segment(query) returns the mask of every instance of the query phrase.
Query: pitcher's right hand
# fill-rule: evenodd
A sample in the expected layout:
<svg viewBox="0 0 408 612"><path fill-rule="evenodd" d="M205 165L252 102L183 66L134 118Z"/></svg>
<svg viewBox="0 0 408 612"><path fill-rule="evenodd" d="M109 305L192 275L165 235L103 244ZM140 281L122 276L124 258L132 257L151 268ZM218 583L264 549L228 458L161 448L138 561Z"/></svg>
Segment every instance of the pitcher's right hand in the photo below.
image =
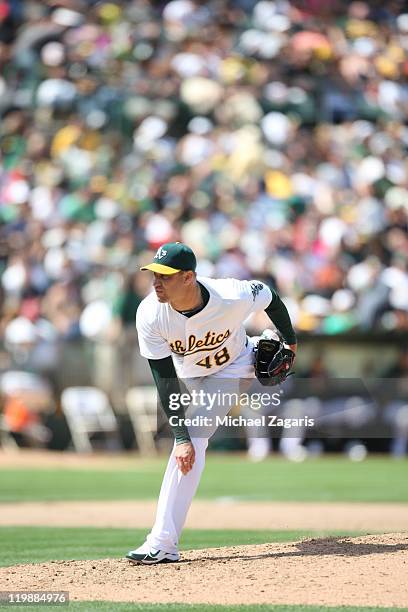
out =
<svg viewBox="0 0 408 612"><path fill-rule="evenodd" d="M184 476L192 469L195 460L195 452L193 444L190 442L186 442L176 446L175 451L175 457L178 467Z"/></svg>

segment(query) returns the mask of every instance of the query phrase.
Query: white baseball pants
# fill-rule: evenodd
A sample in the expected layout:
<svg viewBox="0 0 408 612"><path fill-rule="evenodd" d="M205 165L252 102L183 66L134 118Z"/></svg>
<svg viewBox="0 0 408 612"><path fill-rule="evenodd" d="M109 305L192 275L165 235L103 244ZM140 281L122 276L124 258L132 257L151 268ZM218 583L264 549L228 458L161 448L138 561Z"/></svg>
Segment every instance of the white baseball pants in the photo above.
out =
<svg viewBox="0 0 408 612"><path fill-rule="evenodd" d="M177 552L179 540L191 503L198 487L205 464L205 455L208 444L208 440L218 428L214 423L213 427L205 430L205 437L192 437L192 441L195 451L195 462L189 473L183 476L179 470L174 456L175 450L174 446L170 456L164 476L160 492L155 523L146 541L150 547L172 553ZM239 393L240 378L254 378L253 361L253 345L250 338L249 342L240 355L232 364L217 374L197 379L192 379L185 381L190 391L194 388L198 390L203 389L208 392L213 392L215 387L214 383L215 379L222 379L221 387L223 392L234 393ZM225 406L218 404L216 413L221 417L226 416L231 409L231 405L226 404ZM204 404L194 414L206 416L212 415Z"/></svg>

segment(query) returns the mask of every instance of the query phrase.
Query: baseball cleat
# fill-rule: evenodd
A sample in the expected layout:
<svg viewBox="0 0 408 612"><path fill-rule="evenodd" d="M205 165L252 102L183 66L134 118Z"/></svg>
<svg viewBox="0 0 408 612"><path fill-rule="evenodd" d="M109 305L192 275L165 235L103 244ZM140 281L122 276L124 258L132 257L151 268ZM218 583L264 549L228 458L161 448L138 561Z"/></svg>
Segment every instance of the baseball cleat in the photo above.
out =
<svg viewBox="0 0 408 612"><path fill-rule="evenodd" d="M140 563L148 565L152 564L163 563L173 563L179 561L179 553L168 553L162 550L152 548L147 551L141 547L140 548L129 552L126 556L126 558L133 563Z"/></svg>

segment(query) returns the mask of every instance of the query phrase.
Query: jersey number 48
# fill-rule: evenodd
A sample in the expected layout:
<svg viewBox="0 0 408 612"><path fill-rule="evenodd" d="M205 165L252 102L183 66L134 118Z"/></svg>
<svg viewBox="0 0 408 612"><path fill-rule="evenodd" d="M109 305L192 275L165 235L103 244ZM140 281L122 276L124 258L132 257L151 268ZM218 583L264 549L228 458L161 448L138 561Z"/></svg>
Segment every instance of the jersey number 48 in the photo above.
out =
<svg viewBox="0 0 408 612"><path fill-rule="evenodd" d="M228 352L227 347L225 347L219 351L212 356L208 355L200 360L195 364L204 367L208 370L214 366L220 366L225 364L230 360L230 356Z"/></svg>

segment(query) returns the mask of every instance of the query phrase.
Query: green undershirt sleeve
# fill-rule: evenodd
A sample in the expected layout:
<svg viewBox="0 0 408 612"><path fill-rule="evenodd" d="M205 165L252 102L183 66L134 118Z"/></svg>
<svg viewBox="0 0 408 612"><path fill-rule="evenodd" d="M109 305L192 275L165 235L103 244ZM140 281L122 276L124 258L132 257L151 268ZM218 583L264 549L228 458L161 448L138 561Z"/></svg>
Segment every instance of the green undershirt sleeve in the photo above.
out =
<svg viewBox="0 0 408 612"><path fill-rule="evenodd" d="M297 342L296 335L294 330L286 307L277 293L272 289L272 300L268 307L265 310L265 312L278 330L287 344L294 344Z"/></svg>
<svg viewBox="0 0 408 612"><path fill-rule="evenodd" d="M179 382L171 356L165 358L156 360L150 359L148 360L152 373L158 392L162 407L168 419L172 416L177 416L179 419L184 417L184 409L182 405L175 410L169 408L169 401L170 395L174 393L180 396L181 392ZM187 428L183 423L176 426L171 426L177 445L190 441L190 437Z"/></svg>

